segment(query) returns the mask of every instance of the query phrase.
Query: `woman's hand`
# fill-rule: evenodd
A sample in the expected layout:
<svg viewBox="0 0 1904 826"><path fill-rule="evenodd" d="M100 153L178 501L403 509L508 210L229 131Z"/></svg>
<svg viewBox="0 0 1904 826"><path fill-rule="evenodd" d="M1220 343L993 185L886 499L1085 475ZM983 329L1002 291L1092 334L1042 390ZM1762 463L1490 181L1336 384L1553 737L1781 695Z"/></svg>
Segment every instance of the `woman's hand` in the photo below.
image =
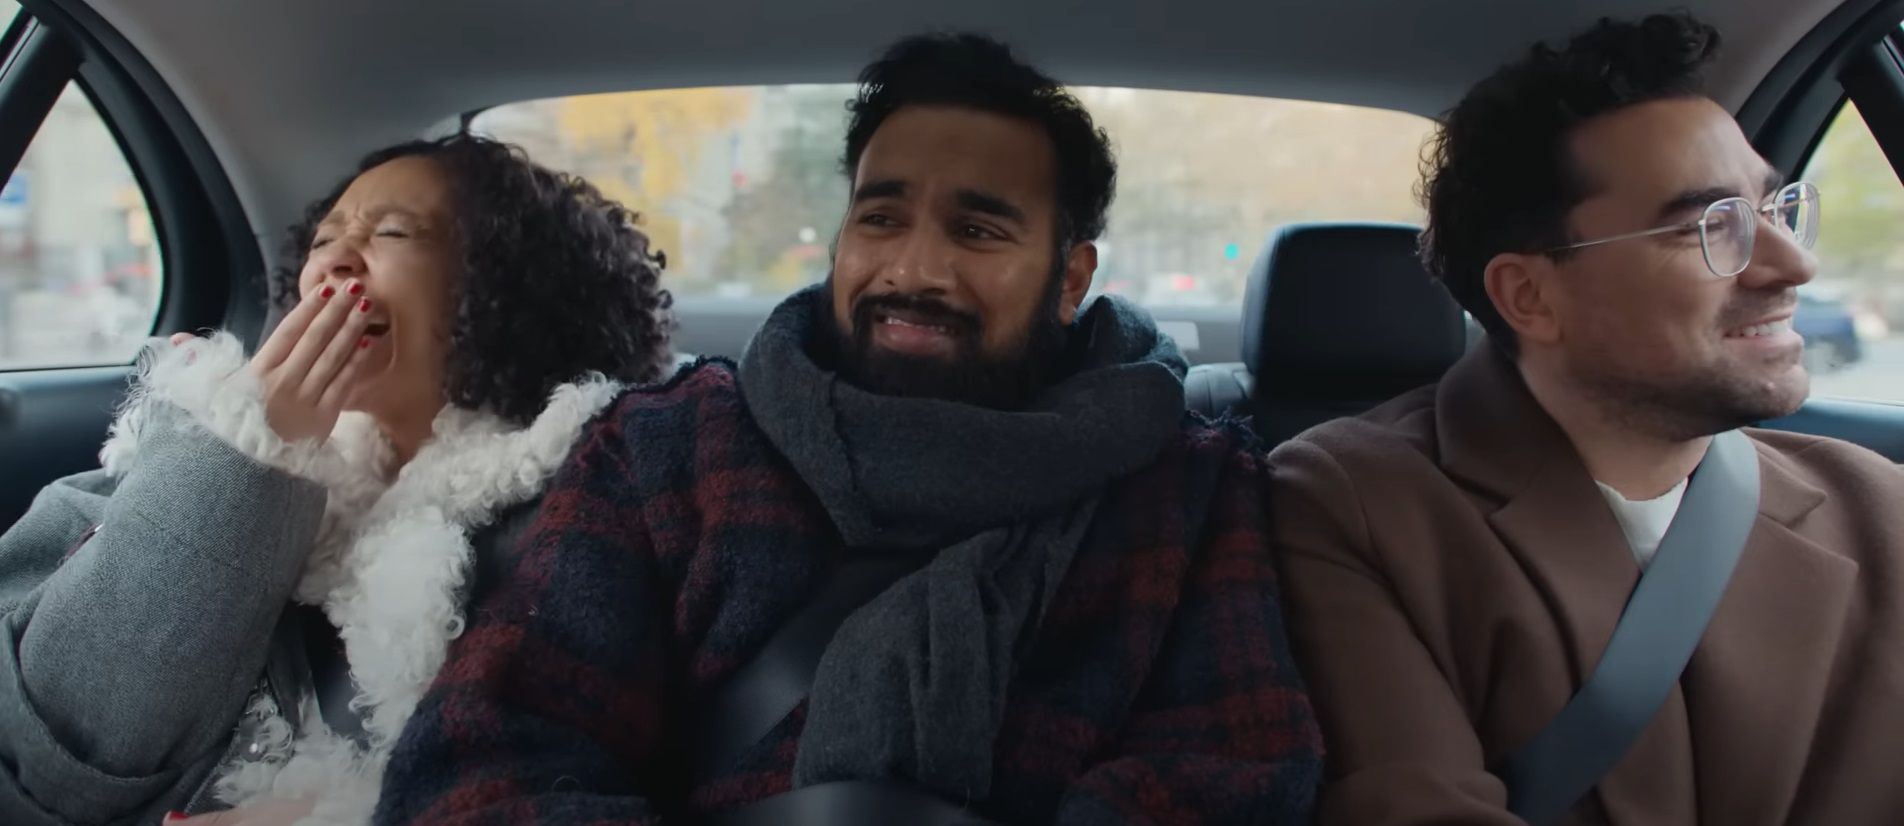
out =
<svg viewBox="0 0 1904 826"><path fill-rule="evenodd" d="M261 380L267 421L278 436L288 442L328 438L347 400L369 340L364 335L371 307L370 299L362 297L363 285L352 279L341 290L328 284L305 295L253 357L248 368Z"/></svg>
<svg viewBox="0 0 1904 826"><path fill-rule="evenodd" d="M163 826L289 826L310 815L314 807L314 801L307 799L289 801L271 801L251 806L190 817L171 814L164 819Z"/></svg>

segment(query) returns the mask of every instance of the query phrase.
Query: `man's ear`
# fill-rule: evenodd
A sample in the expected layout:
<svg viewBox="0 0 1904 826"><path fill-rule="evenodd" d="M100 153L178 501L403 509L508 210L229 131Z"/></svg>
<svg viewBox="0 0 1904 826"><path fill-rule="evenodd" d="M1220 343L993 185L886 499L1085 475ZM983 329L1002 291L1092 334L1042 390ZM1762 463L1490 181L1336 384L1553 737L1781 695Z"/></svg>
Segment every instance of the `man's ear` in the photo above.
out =
<svg viewBox="0 0 1904 826"><path fill-rule="evenodd" d="M1092 242L1080 242L1072 246L1066 255L1059 311L1061 322L1067 325L1075 320L1079 307L1091 288L1098 262L1098 250Z"/></svg>
<svg viewBox="0 0 1904 826"><path fill-rule="evenodd" d="M1557 303L1562 299L1557 280L1558 273L1552 260L1544 255L1516 253L1500 253L1490 260L1484 270L1484 285L1486 293L1496 310L1521 341L1552 345L1560 341L1563 332Z"/></svg>

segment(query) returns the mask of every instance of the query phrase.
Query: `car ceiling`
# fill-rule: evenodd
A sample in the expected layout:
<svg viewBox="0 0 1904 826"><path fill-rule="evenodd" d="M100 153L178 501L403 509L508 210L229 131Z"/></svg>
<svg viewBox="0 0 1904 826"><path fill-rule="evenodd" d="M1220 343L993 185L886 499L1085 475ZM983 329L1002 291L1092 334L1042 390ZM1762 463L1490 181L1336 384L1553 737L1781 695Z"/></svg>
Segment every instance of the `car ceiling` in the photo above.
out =
<svg viewBox="0 0 1904 826"><path fill-rule="evenodd" d="M639 3L628 0L244 0L94 0L93 7L146 57L183 103L223 163L252 225L270 235L294 219L303 201L328 188L364 151L451 124L458 113L513 101L578 93L698 86L850 81L860 67L891 39L922 30L978 29L1006 38L1028 57L1068 83L1236 93L1375 106L1432 115L1451 105L1466 86L1537 39L1558 38L1603 16L1632 17L1667 8L1687 8L1721 28L1728 47L1712 74L1715 96L1735 109L1789 49L1840 0L1604 0L1595 3L1516 0L1305 0L970 0L957 4L860 0L701 0Z"/></svg>

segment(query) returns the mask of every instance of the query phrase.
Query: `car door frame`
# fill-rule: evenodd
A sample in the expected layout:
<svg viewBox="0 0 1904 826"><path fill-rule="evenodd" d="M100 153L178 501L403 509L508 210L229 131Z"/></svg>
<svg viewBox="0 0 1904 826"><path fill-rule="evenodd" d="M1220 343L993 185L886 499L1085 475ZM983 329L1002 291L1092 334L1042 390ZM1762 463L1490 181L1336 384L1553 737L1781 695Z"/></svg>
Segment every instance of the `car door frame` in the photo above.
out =
<svg viewBox="0 0 1904 826"><path fill-rule="evenodd" d="M68 82L78 86L112 135L140 189L152 219L161 263L160 301L150 332L224 327L252 337L263 325L265 310L262 256L234 191L208 142L157 72L125 38L91 8L74 0L20 0L21 10L0 38L0 178L11 174ZM0 475L0 530L16 521L38 489L55 478L92 467L113 412L123 397L132 364L0 371L0 461L9 471Z"/></svg>

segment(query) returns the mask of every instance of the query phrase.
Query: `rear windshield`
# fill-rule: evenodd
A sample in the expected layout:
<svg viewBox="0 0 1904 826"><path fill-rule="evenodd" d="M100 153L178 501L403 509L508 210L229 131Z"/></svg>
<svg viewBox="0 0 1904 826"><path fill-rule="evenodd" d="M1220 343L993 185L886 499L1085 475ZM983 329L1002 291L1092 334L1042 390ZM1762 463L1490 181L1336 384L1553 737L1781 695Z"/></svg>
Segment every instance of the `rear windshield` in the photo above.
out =
<svg viewBox="0 0 1904 826"><path fill-rule="evenodd" d="M644 215L644 229L668 255L670 289L682 297L774 297L826 277L829 246L846 207L847 182L840 168L850 84L685 89L568 97L509 104L489 109L473 120L473 129L521 145L543 164L584 176ZM1371 220L1421 223L1422 213L1412 194L1421 147L1433 124L1413 114L1312 102L1197 93L1089 87L1075 91L1112 137L1120 165L1118 189L1101 247L1096 287L1154 305L1234 305L1241 301L1247 269L1271 230L1284 223L1315 220Z"/></svg>

